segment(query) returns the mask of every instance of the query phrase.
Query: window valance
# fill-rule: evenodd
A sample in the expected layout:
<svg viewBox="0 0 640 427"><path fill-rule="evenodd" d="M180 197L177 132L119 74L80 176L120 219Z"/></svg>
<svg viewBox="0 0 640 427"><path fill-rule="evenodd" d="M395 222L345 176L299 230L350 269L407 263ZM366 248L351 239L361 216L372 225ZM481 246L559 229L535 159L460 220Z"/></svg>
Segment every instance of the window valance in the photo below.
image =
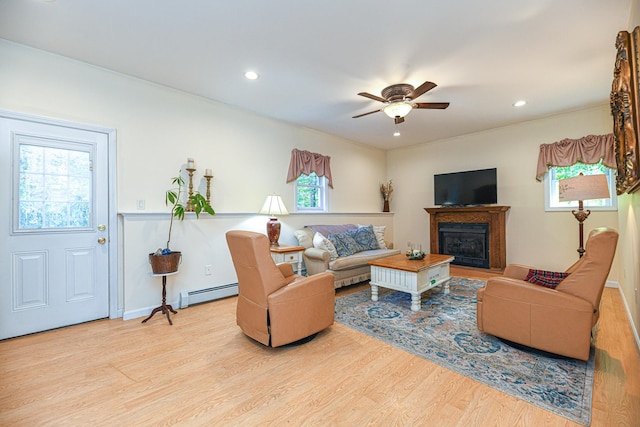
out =
<svg viewBox="0 0 640 427"><path fill-rule="evenodd" d="M324 176L328 181L328 185L333 188L332 178L330 164L330 157L316 153L312 153L308 151L293 149L291 153L291 158L287 178L287 183L294 181L302 174L308 175L315 171L317 176Z"/></svg>
<svg viewBox="0 0 640 427"><path fill-rule="evenodd" d="M614 138L614 134L608 134L604 135L590 135L577 139L566 139L550 144L541 144L539 154L536 175L536 180L541 181L545 173L552 167L563 167L570 166L578 162L589 164L593 164L598 163L601 159L604 166L612 169L616 169Z"/></svg>

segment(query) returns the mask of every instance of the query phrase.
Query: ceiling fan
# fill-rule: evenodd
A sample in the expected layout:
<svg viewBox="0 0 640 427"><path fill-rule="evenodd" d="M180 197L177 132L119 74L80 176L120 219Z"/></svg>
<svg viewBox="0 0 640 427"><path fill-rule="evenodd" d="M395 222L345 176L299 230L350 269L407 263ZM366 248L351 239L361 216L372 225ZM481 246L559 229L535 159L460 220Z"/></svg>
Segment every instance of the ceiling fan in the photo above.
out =
<svg viewBox="0 0 640 427"><path fill-rule="evenodd" d="M357 118L382 111L388 116L394 119L395 124L403 123L406 115L413 109L445 109L449 106L449 102L434 102L418 103L413 101L425 93L438 86L434 83L427 81L416 88L412 85L403 83L399 84L395 84L384 88L381 92L382 97L363 92L358 93L358 95L374 100L379 101L385 104L383 107L377 110L354 116L352 118Z"/></svg>

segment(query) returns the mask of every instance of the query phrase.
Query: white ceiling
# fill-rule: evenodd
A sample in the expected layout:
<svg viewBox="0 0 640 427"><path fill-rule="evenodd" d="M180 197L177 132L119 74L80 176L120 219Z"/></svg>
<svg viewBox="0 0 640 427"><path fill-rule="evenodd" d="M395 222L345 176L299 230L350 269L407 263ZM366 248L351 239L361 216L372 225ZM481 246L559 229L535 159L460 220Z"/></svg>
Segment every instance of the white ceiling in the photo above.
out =
<svg viewBox="0 0 640 427"><path fill-rule="evenodd" d="M288 0L65 0L0 0L0 37L195 94L268 117L317 130L376 147L388 149L457 136L607 102L610 93L617 31L627 29L632 0L344 0L336 1ZM382 112L353 120L352 116L380 108L380 103L356 95L363 91L378 95L385 86L403 82L417 86L429 79L439 86L417 99L421 102L451 102L447 110L413 110L399 127L401 137L392 136L396 124ZM247 81L242 74L251 68L262 75L257 81ZM511 105L518 99L527 99L527 106L518 109Z"/></svg>

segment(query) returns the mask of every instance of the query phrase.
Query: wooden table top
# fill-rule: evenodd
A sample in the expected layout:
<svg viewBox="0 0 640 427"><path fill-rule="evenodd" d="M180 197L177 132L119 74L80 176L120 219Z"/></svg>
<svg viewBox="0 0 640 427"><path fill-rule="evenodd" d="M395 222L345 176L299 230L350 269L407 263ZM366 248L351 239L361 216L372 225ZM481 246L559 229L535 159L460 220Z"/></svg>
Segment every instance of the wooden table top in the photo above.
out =
<svg viewBox="0 0 640 427"><path fill-rule="evenodd" d="M369 265L412 272L418 272L443 263L447 263L452 261L456 258L450 255L436 254L426 254L423 260L410 260L404 253L382 258L369 262Z"/></svg>
<svg viewBox="0 0 640 427"><path fill-rule="evenodd" d="M304 251L305 248L303 246L281 245L279 246L270 246L270 251L274 253L286 253L291 252Z"/></svg>

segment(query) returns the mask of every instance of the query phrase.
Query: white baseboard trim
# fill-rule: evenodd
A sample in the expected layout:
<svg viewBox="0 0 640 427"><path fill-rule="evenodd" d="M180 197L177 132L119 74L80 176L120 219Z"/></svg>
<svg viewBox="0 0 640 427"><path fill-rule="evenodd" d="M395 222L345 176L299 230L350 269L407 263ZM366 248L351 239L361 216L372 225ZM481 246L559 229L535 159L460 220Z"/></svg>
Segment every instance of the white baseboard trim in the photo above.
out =
<svg viewBox="0 0 640 427"><path fill-rule="evenodd" d="M167 302L169 304L175 309L181 309L189 307L191 305L207 302L231 296L238 295L238 283L231 283L233 284L219 285L218 286L189 292L185 291L180 294L177 301ZM155 307L147 307L123 312L121 313L123 320L129 320L148 316Z"/></svg>
<svg viewBox="0 0 640 427"><path fill-rule="evenodd" d="M152 306L154 307L149 307L137 309L138 310L125 311L122 316L123 320L129 320L148 316L156 306ZM178 301L168 302L170 301L166 302L173 307L178 307Z"/></svg>
<svg viewBox="0 0 640 427"><path fill-rule="evenodd" d="M180 299L179 308L185 308L192 305L228 297L238 295L238 283L232 283L225 285L219 285L203 289L188 291L184 291L180 293Z"/></svg>
<svg viewBox="0 0 640 427"><path fill-rule="evenodd" d="M638 331L635 326L634 324L632 315L628 304L625 298L624 294L621 289L619 292L623 302L629 323L633 333L637 348L638 351L640 351L640 337Z"/></svg>

